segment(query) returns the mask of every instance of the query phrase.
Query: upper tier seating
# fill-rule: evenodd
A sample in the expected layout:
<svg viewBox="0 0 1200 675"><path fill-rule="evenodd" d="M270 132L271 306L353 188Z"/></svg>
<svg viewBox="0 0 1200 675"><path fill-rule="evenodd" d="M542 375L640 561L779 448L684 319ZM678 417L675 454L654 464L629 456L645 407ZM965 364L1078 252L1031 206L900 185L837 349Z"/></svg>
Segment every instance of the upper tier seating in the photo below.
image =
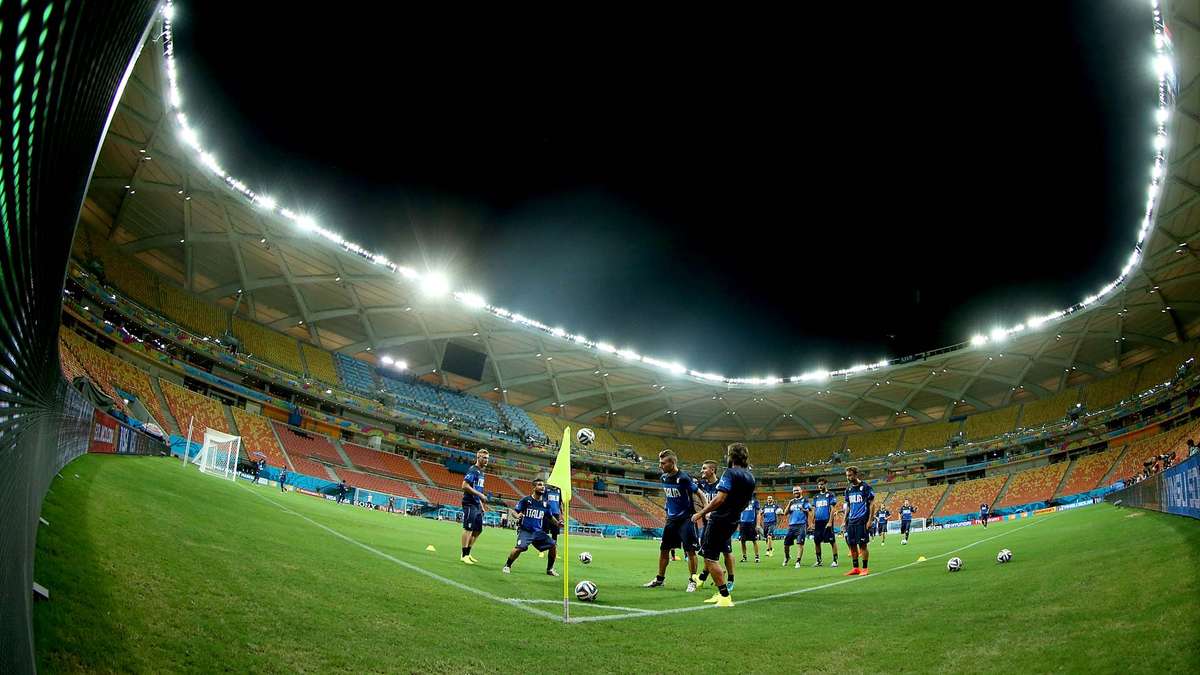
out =
<svg viewBox="0 0 1200 675"><path fill-rule="evenodd" d="M93 236L88 228L80 227L77 232L75 246L93 250L104 267L104 275L108 283L118 289L125 295L146 307L158 310L161 306L159 295L159 275L149 270L101 236Z"/></svg>
<svg viewBox="0 0 1200 675"><path fill-rule="evenodd" d="M499 406L510 427L518 431L522 438L532 438L541 443L545 443L549 439L524 409L501 402Z"/></svg>
<svg viewBox="0 0 1200 675"><path fill-rule="evenodd" d="M449 412L435 388L418 380L400 379L380 374L380 380L384 390L396 396L400 404L444 418L449 417Z"/></svg>
<svg viewBox="0 0 1200 675"><path fill-rule="evenodd" d="M561 440L563 431L557 420L550 416L532 412L528 415L538 428L547 436L549 440L557 443Z"/></svg>
<svg viewBox="0 0 1200 675"><path fill-rule="evenodd" d="M1194 340L1176 346L1168 353L1143 365L1135 388L1135 392L1143 392L1155 386L1172 380L1176 374L1178 367L1194 354L1197 344Z"/></svg>
<svg viewBox="0 0 1200 675"><path fill-rule="evenodd" d="M879 431L860 434L853 434L847 437L846 447L851 451L851 460L885 455L896 450L899 442L901 433L901 429L888 429Z"/></svg>
<svg viewBox="0 0 1200 675"><path fill-rule="evenodd" d="M342 446L345 453L356 467L378 471L405 478L414 482L422 483L426 482L410 459L404 456L343 441Z"/></svg>
<svg viewBox="0 0 1200 675"><path fill-rule="evenodd" d="M995 410L971 415L965 420L964 431L968 440L978 440L992 437L1012 431L1015 426L1019 409L1019 405L1011 405Z"/></svg>
<svg viewBox="0 0 1200 675"><path fill-rule="evenodd" d="M1054 494L1059 485L1068 466L1066 461L1020 472L1013 476L1004 497L997 507L1006 507L1038 502L1048 501Z"/></svg>
<svg viewBox="0 0 1200 675"><path fill-rule="evenodd" d="M1076 494L1096 489L1103 478L1107 473L1123 448L1118 447L1101 452L1081 457L1077 461L1060 493L1064 495Z"/></svg>
<svg viewBox="0 0 1200 675"><path fill-rule="evenodd" d="M846 438L843 434L837 436L816 438L795 440L787 442L785 461L795 464L801 464L821 462L828 460L832 454L841 450L846 442Z"/></svg>
<svg viewBox="0 0 1200 675"><path fill-rule="evenodd" d="M271 422L280 440L283 444L288 454L295 463L297 456L307 456L321 459L338 467L344 466L344 461L328 438L320 434L308 433L303 436L284 424L277 422Z"/></svg>
<svg viewBox="0 0 1200 675"><path fill-rule="evenodd" d="M308 367L308 372L311 377L322 382L333 385L339 385L339 380L331 353L307 343L301 342L300 347Z"/></svg>
<svg viewBox="0 0 1200 675"><path fill-rule="evenodd" d="M960 422L948 422L946 423L934 423L913 425L905 428L904 435L900 446L902 450L909 451L928 449L936 449L946 447L949 443L949 439L960 430Z"/></svg>
<svg viewBox="0 0 1200 675"><path fill-rule="evenodd" d="M229 327L227 313L216 305L200 300L191 294L166 283L162 283L159 288L162 300L161 311L176 324L205 336L219 338L225 334Z"/></svg>
<svg viewBox="0 0 1200 675"><path fill-rule="evenodd" d="M379 389L375 381L372 367L366 363L341 353L334 353L335 365L340 375L341 382L349 390L365 396L372 397L376 395Z"/></svg>
<svg viewBox="0 0 1200 675"><path fill-rule="evenodd" d="M746 444L750 450L753 459L751 464L761 466L774 466L781 462L785 456L787 441L752 441ZM719 460L722 458L714 458Z"/></svg>
<svg viewBox="0 0 1200 675"><path fill-rule="evenodd" d="M456 417L463 417L473 421L476 425L493 430L499 430L503 426L497 409L489 401L472 395L446 390L438 391L447 409Z"/></svg>
<svg viewBox="0 0 1200 675"><path fill-rule="evenodd" d="M179 426L181 434L187 435L190 421L194 418L192 436L192 441L202 441L207 427L223 433L229 433L228 424L220 402L189 390L164 379L160 379L159 383L163 394Z"/></svg>
<svg viewBox="0 0 1200 675"><path fill-rule="evenodd" d="M1026 402L1021 413L1020 426L1026 429L1032 429L1040 427L1048 423L1062 421L1067 414L1068 408L1078 402L1078 387L1069 387L1065 390L1048 398Z"/></svg>
<svg viewBox="0 0 1200 675"><path fill-rule="evenodd" d="M233 317L233 332L240 341L244 352L273 364L290 372L298 377L304 370L296 340L254 322L235 317Z"/></svg>
<svg viewBox="0 0 1200 675"><path fill-rule="evenodd" d="M464 478L462 474L453 473L442 464L421 460L420 463L421 469L432 479L435 484L447 487L456 488L461 488Z"/></svg>
<svg viewBox="0 0 1200 675"><path fill-rule="evenodd" d="M688 439L678 438L666 438L666 447L675 451L677 455L683 462L692 463L700 463L707 460L714 460L721 462L725 454L726 442L711 440ZM750 451L751 463L758 463L758 458L751 446Z"/></svg>
<svg viewBox="0 0 1200 675"><path fill-rule="evenodd" d="M890 515L889 520L898 520L900 516L900 507L907 498L915 508L915 517L926 518L931 516L933 510L941 499L947 487L945 484L898 491L890 494L884 504Z"/></svg>
<svg viewBox="0 0 1200 675"><path fill-rule="evenodd" d="M652 458L657 457L658 453L666 447L666 439L660 436L615 430L609 430L619 445L630 445L641 457Z"/></svg>
<svg viewBox="0 0 1200 675"><path fill-rule="evenodd" d="M352 487L391 494L397 496L413 499L422 499L409 484L396 480L343 468L338 470L338 474Z"/></svg>
<svg viewBox="0 0 1200 675"><path fill-rule="evenodd" d="M950 487L950 491L936 515L945 516L979 512L981 504L986 504L990 507L994 503L1008 476L994 476L979 479L963 481L954 484Z"/></svg>
<svg viewBox="0 0 1200 675"><path fill-rule="evenodd" d="M1102 410L1132 396L1138 373L1135 367L1113 376L1087 385L1083 389L1083 400L1089 411L1095 411Z"/></svg>
<svg viewBox="0 0 1200 675"><path fill-rule="evenodd" d="M286 467L286 461L271 429L268 419L248 412L237 407L233 407L232 411L235 424L242 439L242 445L248 452L249 456L254 457L255 453L261 452L265 455L269 465L277 467Z"/></svg>

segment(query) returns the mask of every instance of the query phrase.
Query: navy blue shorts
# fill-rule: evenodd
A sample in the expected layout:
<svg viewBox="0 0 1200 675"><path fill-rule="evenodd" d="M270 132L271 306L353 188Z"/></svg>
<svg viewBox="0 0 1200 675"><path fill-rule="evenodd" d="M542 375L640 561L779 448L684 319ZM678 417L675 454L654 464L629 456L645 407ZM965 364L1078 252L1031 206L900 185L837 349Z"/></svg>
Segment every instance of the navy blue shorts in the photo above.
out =
<svg viewBox="0 0 1200 675"><path fill-rule="evenodd" d="M752 523L739 523L739 528L738 526L740 540L744 542L755 542L758 540L756 524Z"/></svg>
<svg viewBox="0 0 1200 675"><path fill-rule="evenodd" d="M876 534L881 535L886 534L887 528L887 521L881 523L877 522L876 525Z"/></svg>
<svg viewBox="0 0 1200 675"><path fill-rule="evenodd" d="M865 545L869 543L869 536L867 530L867 521L865 519L857 521L850 520L846 524L846 540L847 544L856 546L861 545Z"/></svg>
<svg viewBox="0 0 1200 675"><path fill-rule="evenodd" d="M731 538L738 525L736 522L709 522L704 529L704 537L701 544L701 551L705 560L718 561L721 555L732 551Z"/></svg>
<svg viewBox="0 0 1200 675"><path fill-rule="evenodd" d="M776 527L776 521L764 521L763 525L763 529L764 537L770 537L774 538L774 531Z"/></svg>
<svg viewBox="0 0 1200 675"><path fill-rule="evenodd" d="M701 528L699 532L699 539L701 543L701 550L703 547L703 541L709 526L706 523L705 527ZM732 553L732 546L730 538L727 538L725 542L723 553L730 554Z"/></svg>
<svg viewBox="0 0 1200 675"><path fill-rule="evenodd" d="M911 520L902 519L900 522L900 534L909 534L911 527Z"/></svg>
<svg viewBox="0 0 1200 675"><path fill-rule="evenodd" d="M518 533L516 549L520 551L524 551L532 544L535 549L539 551L546 551L555 547L556 543L547 532L539 530L538 532L530 532L521 528Z"/></svg>
<svg viewBox="0 0 1200 675"><path fill-rule="evenodd" d="M668 519L664 526L660 550L665 551L681 547L685 552L695 552L699 547L699 537L694 523L690 515L686 515Z"/></svg>
<svg viewBox="0 0 1200 675"><path fill-rule="evenodd" d="M807 533L805 524L790 525L784 540L785 546L789 546L797 542L803 547Z"/></svg>
<svg viewBox="0 0 1200 675"><path fill-rule="evenodd" d="M463 505L463 529L477 534L481 532L483 528L483 511L481 506L477 505Z"/></svg>
<svg viewBox="0 0 1200 675"><path fill-rule="evenodd" d="M833 527L827 521L814 521L814 543L835 543Z"/></svg>

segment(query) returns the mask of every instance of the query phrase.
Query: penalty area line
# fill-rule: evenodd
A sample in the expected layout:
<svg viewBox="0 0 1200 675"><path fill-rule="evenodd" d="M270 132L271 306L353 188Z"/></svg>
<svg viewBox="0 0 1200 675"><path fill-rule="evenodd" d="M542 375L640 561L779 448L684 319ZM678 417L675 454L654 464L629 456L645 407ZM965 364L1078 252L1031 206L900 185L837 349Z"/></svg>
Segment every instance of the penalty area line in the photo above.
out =
<svg viewBox="0 0 1200 675"><path fill-rule="evenodd" d="M915 561L864 576L851 577L811 587L736 601L734 606L790 597L826 589L899 571L922 563ZM691 606L661 610L648 610L635 614L614 614L584 617L572 617L569 622L574 623L621 620L690 612L714 608L716 605ZM1053 514L1022 526L965 545L944 553L928 557L925 562L949 556L953 554L1020 531L1054 518L1057 514Z"/></svg>
<svg viewBox="0 0 1200 675"><path fill-rule="evenodd" d="M241 488L274 505L286 513L293 515L345 541L409 570L419 573L444 584L529 613L558 622L563 621L561 616L528 605L519 600L500 597L487 591L482 590L445 577L398 558L357 540L289 508L263 495L256 493L248 487L238 484Z"/></svg>

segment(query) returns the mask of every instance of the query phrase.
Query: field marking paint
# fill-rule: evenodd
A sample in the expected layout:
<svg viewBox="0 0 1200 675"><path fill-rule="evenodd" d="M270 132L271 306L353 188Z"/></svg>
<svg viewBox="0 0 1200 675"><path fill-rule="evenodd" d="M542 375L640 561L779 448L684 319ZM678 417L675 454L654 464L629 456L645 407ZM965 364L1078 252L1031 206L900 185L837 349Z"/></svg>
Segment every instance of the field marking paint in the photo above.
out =
<svg viewBox="0 0 1200 675"><path fill-rule="evenodd" d="M637 613L648 613L654 611L641 608L636 608L612 605L607 604L601 605L595 605L588 603L572 602L571 606L591 607L620 610ZM511 602L549 604L561 605L562 600L537 599L530 599L508 598Z"/></svg>
<svg viewBox="0 0 1200 675"><path fill-rule="evenodd" d="M912 567L922 563L915 561L903 565L878 572L872 572L865 577L859 576L851 577L816 586L742 600L736 601L734 606L789 597L821 590L870 578ZM578 623L600 621L611 621L690 612L715 608L715 604L700 605L660 610L649 610L636 614L616 614L571 618L570 623ZM968 544L944 553L928 557L925 562L947 556L1022 530L1053 518L1057 514L1053 514L1014 529L983 539Z"/></svg>
<svg viewBox="0 0 1200 675"><path fill-rule="evenodd" d="M524 604L520 601L501 597L445 577L395 557L357 540L312 519L305 515L290 509L276 501L239 484L244 489L286 512L304 520L313 525L339 538L409 570L419 573L442 583L527 612L559 622L563 621L561 615L552 613Z"/></svg>

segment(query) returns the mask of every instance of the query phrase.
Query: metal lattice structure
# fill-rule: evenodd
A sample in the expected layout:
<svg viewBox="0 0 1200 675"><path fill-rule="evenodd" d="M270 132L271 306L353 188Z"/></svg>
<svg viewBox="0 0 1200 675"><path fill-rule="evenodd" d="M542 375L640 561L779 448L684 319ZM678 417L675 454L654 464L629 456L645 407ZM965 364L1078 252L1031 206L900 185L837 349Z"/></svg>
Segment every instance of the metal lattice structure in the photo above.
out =
<svg viewBox="0 0 1200 675"><path fill-rule="evenodd" d="M590 425L692 438L785 439L884 429L911 423L932 422L1050 396L1165 355L1200 332L1200 88L1200 10L1195 2L1176 2L1166 7L1165 22L1173 32L1178 91L1168 126L1168 165L1157 209L1157 223L1145 244L1140 267L1107 299L1033 331L981 346L957 345L875 371L813 383L792 382L765 386L723 384L636 363L441 298L431 297L375 265L256 206L214 174L179 137L167 103L162 49L143 49L104 144L80 224L174 284L222 308L321 347L372 361L385 354L409 363L409 371L538 412L550 412ZM464 383L442 370L442 357L450 341L487 354L484 380ZM1086 267L1092 261L1065 261Z"/></svg>

